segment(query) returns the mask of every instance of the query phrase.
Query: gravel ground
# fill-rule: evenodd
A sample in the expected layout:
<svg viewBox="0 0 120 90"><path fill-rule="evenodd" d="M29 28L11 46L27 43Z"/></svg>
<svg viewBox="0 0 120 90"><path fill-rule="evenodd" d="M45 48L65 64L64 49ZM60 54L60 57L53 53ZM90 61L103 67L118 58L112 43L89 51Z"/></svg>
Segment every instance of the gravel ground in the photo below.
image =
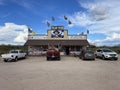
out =
<svg viewBox="0 0 120 90"><path fill-rule="evenodd" d="M0 90L120 90L120 55L118 61L114 61L97 59L94 61L84 61L82 60L77 57L66 56L62 56L61 59L61 61L46 61L46 57L27 57L27 59L21 60L17 62L7 62L7 63L0 61Z"/></svg>

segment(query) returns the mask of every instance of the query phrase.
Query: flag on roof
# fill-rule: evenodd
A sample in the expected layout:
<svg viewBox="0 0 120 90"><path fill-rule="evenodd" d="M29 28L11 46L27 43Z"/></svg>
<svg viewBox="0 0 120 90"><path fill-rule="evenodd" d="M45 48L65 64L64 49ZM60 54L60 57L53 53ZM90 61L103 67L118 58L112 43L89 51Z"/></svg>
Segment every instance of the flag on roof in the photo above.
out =
<svg viewBox="0 0 120 90"><path fill-rule="evenodd" d="M32 33L32 31L29 27L28 29L28 33Z"/></svg>
<svg viewBox="0 0 120 90"><path fill-rule="evenodd" d="M51 20L54 21L55 21L55 19L52 15Z"/></svg>
<svg viewBox="0 0 120 90"><path fill-rule="evenodd" d="M37 33L33 31L32 34L35 35Z"/></svg>
<svg viewBox="0 0 120 90"><path fill-rule="evenodd" d="M50 27L50 23L47 21L46 23L48 27Z"/></svg>
<svg viewBox="0 0 120 90"><path fill-rule="evenodd" d="M36 34L34 31L29 28L28 27L28 32L29 36L31 34Z"/></svg>
<svg viewBox="0 0 120 90"><path fill-rule="evenodd" d="M89 34L89 30L87 30L87 34Z"/></svg>
<svg viewBox="0 0 120 90"><path fill-rule="evenodd" d="M69 20L68 23L69 25L73 23Z"/></svg>
<svg viewBox="0 0 120 90"><path fill-rule="evenodd" d="M67 20L68 19L64 14L64 19Z"/></svg>

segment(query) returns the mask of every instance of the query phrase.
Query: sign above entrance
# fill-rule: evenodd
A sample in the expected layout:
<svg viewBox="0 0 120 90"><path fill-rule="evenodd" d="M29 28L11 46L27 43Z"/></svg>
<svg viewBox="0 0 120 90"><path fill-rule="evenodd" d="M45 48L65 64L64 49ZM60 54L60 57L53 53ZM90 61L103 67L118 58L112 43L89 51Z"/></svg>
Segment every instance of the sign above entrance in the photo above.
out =
<svg viewBox="0 0 120 90"><path fill-rule="evenodd" d="M45 38L50 39L68 39L68 32L65 28L64 30L64 26L51 26L51 30L50 28L47 32L47 37Z"/></svg>
<svg viewBox="0 0 120 90"><path fill-rule="evenodd" d="M54 30L64 30L64 27L62 26L51 26L51 29Z"/></svg>
<svg viewBox="0 0 120 90"><path fill-rule="evenodd" d="M64 30L51 30L51 38L64 38Z"/></svg>

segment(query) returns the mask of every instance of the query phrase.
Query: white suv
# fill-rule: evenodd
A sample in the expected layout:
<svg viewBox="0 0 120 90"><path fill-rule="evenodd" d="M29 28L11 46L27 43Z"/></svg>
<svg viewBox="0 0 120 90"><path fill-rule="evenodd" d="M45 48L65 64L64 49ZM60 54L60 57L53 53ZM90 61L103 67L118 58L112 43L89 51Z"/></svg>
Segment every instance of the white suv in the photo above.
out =
<svg viewBox="0 0 120 90"><path fill-rule="evenodd" d="M103 60L107 59L111 59L118 60L118 54L115 52L109 49L104 48L102 49L95 50L97 51L95 53L96 57L99 57L103 59Z"/></svg>

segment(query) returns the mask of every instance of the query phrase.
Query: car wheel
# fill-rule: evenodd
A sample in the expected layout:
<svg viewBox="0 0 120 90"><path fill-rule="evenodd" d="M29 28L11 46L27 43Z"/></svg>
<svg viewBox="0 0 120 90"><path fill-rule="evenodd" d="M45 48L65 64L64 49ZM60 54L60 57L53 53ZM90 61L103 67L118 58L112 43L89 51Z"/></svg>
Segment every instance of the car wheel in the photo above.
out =
<svg viewBox="0 0 120 90"><path fill-rule="evenodd" d="M119 58L115 59L113 60L119 60L117 59Z"/></svg>
<svg viewBox="0 0 120 90"><path fill-rule="evenodd" d="M103 54L102 58L104 61L106 59L104 55Z"/></svg>
<svg viewBox="0 0 120 90"><path fill-rule="evenodd" d="M82 55L81 59L84 60L85 59Z"/></svg>
<svg viewBox="0 0 120 90"><path fill-rule="evenodd" d="M98 58L97 54L95 54L95 57Z"/></svg>
<svg viewBox="0 0 120 90"><path fill-rule="evenodd" d="M91 59L94 60L95 60L95 58Z"/></svg>
<svg viewBox="0 0 120 90"><path fill-rule="evenodd" d="M60 56L58 59L59 60L61 60Z"/></svg>
<svg viewBox="0 0 120 90"><path fill-rule="evenodd" d="M48 62L50 60L48 56L47 59Z"/></svg>
<svg viewBox="0 0 120 90"><path fill-rule="evenodd" d="M14 60L15 63L18 59L17 56Z"/></svg>
<svg viewBox="0 0 120 90"><path fill-rule="evenodd" d="M24 59L26 59L26 55L25 54Z"/></svg>
<svg viewBox="0 0 120 90"><path fill-rule="evenodd" d="M7 62L9 61L5 59L2 61Z"/></svg>

